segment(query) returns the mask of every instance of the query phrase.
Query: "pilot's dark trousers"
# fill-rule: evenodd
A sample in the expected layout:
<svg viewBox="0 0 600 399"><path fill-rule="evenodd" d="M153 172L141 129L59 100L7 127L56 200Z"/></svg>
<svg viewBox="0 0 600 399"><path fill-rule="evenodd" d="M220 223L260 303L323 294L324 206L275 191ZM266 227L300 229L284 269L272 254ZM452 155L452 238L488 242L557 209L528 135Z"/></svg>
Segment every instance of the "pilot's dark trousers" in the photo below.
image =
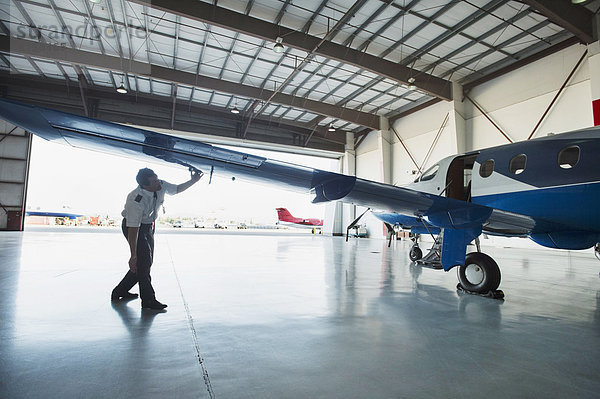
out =
<svg viewBox="0 0 600 399"><path fill-rule="evenodd" d="M137 246L137 273L133 273L129 270L115 289L117 292L124 293L130 290L136 283L139 284L140 296L142 303L152 303L155 299L155 293L151 283L150 269L153 262L154 242L154 224L141 224L138 235ZM126 224L126 219L123 219L122 226L123 233L127 240L128 232Z"/></svg>

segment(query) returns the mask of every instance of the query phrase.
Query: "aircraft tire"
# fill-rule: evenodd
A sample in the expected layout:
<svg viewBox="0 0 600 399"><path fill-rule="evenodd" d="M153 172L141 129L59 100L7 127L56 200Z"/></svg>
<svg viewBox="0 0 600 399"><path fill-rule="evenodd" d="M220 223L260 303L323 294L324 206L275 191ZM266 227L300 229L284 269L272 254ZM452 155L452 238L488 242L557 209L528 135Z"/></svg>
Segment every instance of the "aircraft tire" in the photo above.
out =
<svg viewBox="0 0 600 399"><path fill-rule="evenodd" d="M461 285L465 290L482 294L484 294L497 289L500 283L501 277L500 269L495 261L489 256L480 252L473 252L466 256L464 265L459 266L458 273L458 278Z"/></svg>
<svg viewBox="0 0 600 399"><path fill-rule="evenodd" d="M409 254L409 259L413 262L422 258L422 252L420 248L418 247L413 246L410 251Z"/></svg>

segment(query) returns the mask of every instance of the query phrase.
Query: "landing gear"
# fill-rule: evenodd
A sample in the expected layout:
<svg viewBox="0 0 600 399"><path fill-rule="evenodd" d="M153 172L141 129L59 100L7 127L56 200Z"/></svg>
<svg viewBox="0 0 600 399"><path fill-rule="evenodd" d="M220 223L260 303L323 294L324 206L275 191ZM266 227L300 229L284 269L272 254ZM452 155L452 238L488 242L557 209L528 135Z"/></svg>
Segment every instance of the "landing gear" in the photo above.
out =
<svg viewBox="0 0 600 399"><path fill-rule="evenodd" d="M501 277L500 270L497 264L492 258L485 254L480 252L476 252L467 254L464 265L459 266L458 273L459 284L457 288L461 289L467 292L497 298L504 297L503 291L497 290L500 283Z"/></svg>
<svg viewBox="0 0 600 399"><path fill-rule="evenodd" d="M439 235L435 240L428 254L421 258L416 261L421 266L429 268L438 270L443 269L441 262L442 241Z"/></svg>
<svg viewBox="0 0 600 399"><path fill-rule="evenodd" d="M463 265L459 264L462 260L455 251L453 254L452 249L446 252L446 261L457 261L459 283L456 288L462 292L500 299L504 299L504 293L497 289L500 283L501 277L500 269L495 261L489 256L481 252L480 243L478 237L474 237L477 248L477 252L473 252L466 255ZM470 238L468 234L473 232L466 231L462 236L451 230L447 232L444 239L444 231L435 238L427 226L424 222L424 225L430 233L434 239L433 245L426 256L424 256L417 242L418 235L412 238L413 244L409 253L410 260L419 266L434 269L444 269L442 262L442 249L443 245L455 245L460 243L465 237ZM600 242L596 247L596 253L600 260Z"/></svg>
<svg viewBox="0 0 600 399"><path fill-rule="evenodd" d="M409 259L413 262L417 261L423 257L423 253L418 244L419 234L415 234L413 236L411 233L411 240L413 241L413 245L409 253Z"/></svg>
<svg viewBox="0 0 600 399"><path fill-rule="evenodd" d="M417 243L415 243L412 247L409 253L409 259L413 262L414 262L422 258L423 254L422 255L422 251L419 247Z"/></svg>

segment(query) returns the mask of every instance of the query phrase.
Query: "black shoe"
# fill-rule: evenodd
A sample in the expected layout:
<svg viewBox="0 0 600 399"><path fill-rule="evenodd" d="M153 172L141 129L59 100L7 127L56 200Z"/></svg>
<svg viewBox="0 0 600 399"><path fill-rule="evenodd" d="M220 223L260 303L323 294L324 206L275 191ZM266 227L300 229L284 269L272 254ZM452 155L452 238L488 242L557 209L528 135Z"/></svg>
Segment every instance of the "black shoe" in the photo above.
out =
<svg viewBox="0 0 600 399"><path fill-rule="evenodd" d="M156 300L153 301L148 303L142 303L142 309L147 309L162 310L167 307L167 305L161 303Z"/></svg>
<svg viewBox="0 0 600 399"><path fill-rule="evenodd" d="M111 300L114 301L121 299L130 300L130 299L134 299L138 297L138 294L128 292L122 293L116 292L118 291L113 290L111 294Z"/></svg>

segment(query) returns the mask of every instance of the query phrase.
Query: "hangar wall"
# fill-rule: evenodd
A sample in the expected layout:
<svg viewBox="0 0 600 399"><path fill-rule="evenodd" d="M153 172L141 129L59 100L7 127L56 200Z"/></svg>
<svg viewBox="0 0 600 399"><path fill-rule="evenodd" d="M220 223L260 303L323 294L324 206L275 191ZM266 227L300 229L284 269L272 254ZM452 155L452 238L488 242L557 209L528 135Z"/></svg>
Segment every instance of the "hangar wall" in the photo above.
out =
<svg viewBox="0 0 600 399"><path fill-rule="evenodd" d="M25 211L25 201L27 190L27 186L31 148L31 135L23 130L3 120L0 120L0 230L22 231Z"/></svg>
<svg viewBox="0 0 600 399"><path fill-rule="evenodd" d="M585 45L575 45L473 88L467 95L482 108L495 123L515 142L527 139L564 82L586 50ZM455 87L455 101L439 102L431 106L395 121L392 127L400 137L418 165L425 170L443 157L462 152L480 149L509 143L506 139L467 98L463 98ZM553 133L559 133L593 126L591 85L588 60L584 59L540 125L533 137L538 137ZM356 171L358 177L382 181L380 172L381 150L377 139L379 132L373 131L356 151ZM414 179L417 168L394 133L391 133L391 181L396 185L408 184ZM372 237L384 237L378 234L381 223L371 216L368 220L368 227ZM441 131L438 139L432 149L432 144L441 127L447 114L448 121Z"/></svg>
<svg viewBox="0 0 600 399"><path fill-rule="evenodd" d="M474 88L470 95L509 136L515 141L525 140L530 135L544 112L570 73L586 50L585 45L575 45L515 71ZM569 82L535 133L533 137L545 136L549 133L559 133L593 126L591 102L591 86L588 61L584 60ZM465 109L467 122L466 129L467 135L471 140L470 149L478 149L507 143L506 139L469 103Z"/></svg>

